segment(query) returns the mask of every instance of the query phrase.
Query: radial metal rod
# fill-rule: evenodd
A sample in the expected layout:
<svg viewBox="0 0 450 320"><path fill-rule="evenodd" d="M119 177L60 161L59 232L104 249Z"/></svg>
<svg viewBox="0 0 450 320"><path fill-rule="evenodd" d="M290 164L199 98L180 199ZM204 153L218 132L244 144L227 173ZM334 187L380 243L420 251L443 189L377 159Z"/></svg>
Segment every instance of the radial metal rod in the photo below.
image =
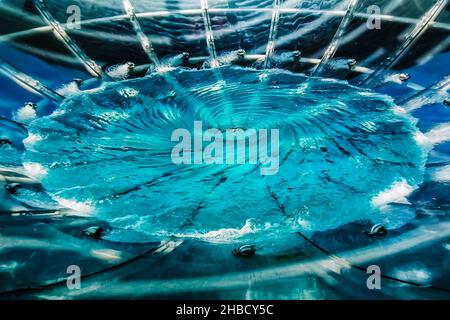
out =
<svg viewBox="0 0 450 320"><path fill-rule="evenodd" d="M300 14L323 15L341 17L345 16L346 12L342 10L326 10L299 8L281 8L279 13L288 15L293 14ZM152 11L135 13L139 19L143 19L153 17L168 17L176 14L187 15L196 15L201 14L201 9L162 11ZM0 35L0 42L10 41L17 38L47 32L53 29L51 26L43 26L21 31ZM231 13L244 13L248 12L255 13L271 12L272 8L214 8L209 10L210 13L222 14ZM129 17L125 14L120 15L109 16L83 20L79 21L80 25L88 25L116 21L121 21ZM420 20L413 18L393 16L384 14L379 16L380 21L391 22L401 24L407 24L414 25L418 24ZM432 21L429 26L439 30L450 31L450 23L436 22ZM366 13L355 12L353 16L355 18L366 20L372 16Z"/></svg>
<svg viewBox="0 0 450 320"><path fill-rule="evenodd" d="M215 44L209 12L208 0L200 0L201 6L201 10L204 23L205 30L205 34L206 42L208 50L211 60L211 67L215 68L219 66Z"/></svg>
<svg viewBox="0 0 450 320"><path fill-rule="evenodd" d="M412 31L406 36L403 44L379 65L377 69L364 80L359 84L362 86L367 86L371 84L374 79L384 71L391 68L396 65L403 56L408 52L411 47L424 33L428 28L431 22L434 21L447 4L449 0L437 0L430 10L423 15L420 21Z"/></svg>
<svg viewBox="0 0 450 320"><path fill-rule="evenodd" d="M347 8L346 13L339 26L334 36L321 59L320 63L318 64L312 72L312 75L320 75L323 71L323 69L326 64L335 54L339 46L341 39L346 32L353 18L354 13L359 0L350 0Z"/></svg>
<svg viewBox="0 0 450 320"><path fill-rule="evenodd" d="M130 21L136 34L140 44L141 44L142 48L147 55L149 60L158 68L162 65L161 64L156 53L155 52L151 40L146 36L136 15L134 7L130 0L123 0L123 5L125 12L129 18Z"/></svg>
<svg viewBox="0 0 450 320"><path fill-rule="evenodd" d="M65 97L47 87L37 80L17 69L5 60L0 57L0 72L15 82L22 87L40 95L44 96L56 102L61 102Z"/></svg>
<svg viewBox="0 0 450 320"><path fill-rule="evenodd" d="M54 31L57 36L76 57L78 58L85 68L92 76L109 78L109 77L96 62L89 58L84 52L70 37L59 22L52 16L46 7L43 0L33 0L34 5L43 19Z"/></svg>
<svg viewBox="0 0 450 320"><path fill-rule="evenodd" d="M274 0L272 15L271 23L270 27L268 43L267 43L265 56L264 67L264 68L268 68L270 61L275 49L275 43L277 35L280 16L281 2L281 0Z"/></svg>
<svg viewBox="0 0 450 320"><path fill-rule="evenodd" d="M443 98L447 93L450 88L450 75L447 75L446 77L408 98L398 103L400 105L407 111L412 111L419 108L428 103L436 98L436 94L440 97L439 93L441 92Z"/></svg>

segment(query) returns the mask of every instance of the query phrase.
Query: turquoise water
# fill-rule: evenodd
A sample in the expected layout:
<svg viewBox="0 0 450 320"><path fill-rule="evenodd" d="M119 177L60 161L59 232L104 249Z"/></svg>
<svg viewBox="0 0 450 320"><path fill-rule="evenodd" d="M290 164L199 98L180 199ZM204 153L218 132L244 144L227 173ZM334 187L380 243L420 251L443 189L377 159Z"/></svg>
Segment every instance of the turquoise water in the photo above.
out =
<svg viewBox="0 0 450 320"><path fill-rule="evenodd" d="M360 219L368 219L393 227L401 225L413 218L400 211L386 210L388 202L400 202L422 182L425 152L415 139L419 134L411 118L403 114L388 97L335 80L312 78L283 71L262 71L232 67L224 67L213 70L191 70L177 69L139 79L107 84L98 89L76 94L66 100L52 115L38 119L30 125L29 130L34 138L29 141L23 160L31 173L41 180L46 190L61 203L84 214L97 216L108 221L117 229L110 237L122 240L138 241L170 235L193 237L220 242L240 239L265 240L287 231L300 229L306 231L326 230ZM176 129L185 128L192 132L194 121L202 121L204 129L280 129L279 172L274 176L261 176L258 165L174 165L171 159L171 151L176 143L171 141L171 134Z"/></svg>

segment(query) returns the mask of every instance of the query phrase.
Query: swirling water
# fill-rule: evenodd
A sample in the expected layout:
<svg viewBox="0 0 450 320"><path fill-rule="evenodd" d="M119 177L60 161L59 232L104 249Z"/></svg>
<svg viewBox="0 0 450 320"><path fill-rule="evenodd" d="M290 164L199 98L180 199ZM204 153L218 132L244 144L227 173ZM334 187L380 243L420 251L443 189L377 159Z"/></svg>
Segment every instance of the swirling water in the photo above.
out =
<svg viewBox="0 0 450 320"><path fill-rule="evenodd" d="M388 97L335 80L314 78L279 70L265 71L235 67L224 67L213 70L193 70L177 69L136 79L107 84L97 89L76 94L68 99L51 115L34 121L28 129L37 139L28 145L22 161L37 171L36 175L53 197L72 209L85 211L104 219L120 230L132 230L115 234L117 238L137 240L170 235L191 236L213 241L230 241L244 237L257 241L274 237L277 233L298 229L314 231L333 228L362 218L397 226L413 218L384 209L389 202L404 202L409 193L422 182L425 152L416 140L418 132L412 119L404 114ZM279 173L272 176L262 176L257 165L208 165L204 164L174 165L171 159L171 151L176 143L170 140L172 132L180 127L193 131L194 121L202 121L204 130L211 128L222 130L234 128L253 129L280 129Z"/></svg>

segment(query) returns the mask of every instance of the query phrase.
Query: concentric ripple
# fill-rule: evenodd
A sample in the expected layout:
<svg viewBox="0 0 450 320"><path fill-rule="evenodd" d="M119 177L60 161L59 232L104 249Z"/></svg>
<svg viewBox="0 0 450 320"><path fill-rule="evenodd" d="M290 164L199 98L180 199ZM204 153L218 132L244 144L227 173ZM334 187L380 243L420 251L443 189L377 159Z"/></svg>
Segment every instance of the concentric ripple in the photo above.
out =
<svg viewBox="0 0 450 320"><path fill-rule="evenodd" d="M100 89L75 95L64 102L54 114L31 123L30 132L35 138L25 154L23 161L39 175L45 188L62 203L76 210L87 211L108 221L116 228L128 230L138 238L173 235L198 237L213 241L228 241L244 237L254 240L273 237L278 233L299 229L312 231L329 229L359 219L395 225L404 223L410 218L386 209L388 202L406 202L406 196L422 181L424 153L414 138L417 132L413 122L387 97L334 80L314 78L282 71L262 71L232 67L226 67L213 70L175 70L138 79L109 84ZM174 165L170 154L175 144L171 139L172 131L181 127L193 131L194 121L202 121L204 130L211 128L280 129L280 163L278 175L262 176L257 165Z"/></svg>

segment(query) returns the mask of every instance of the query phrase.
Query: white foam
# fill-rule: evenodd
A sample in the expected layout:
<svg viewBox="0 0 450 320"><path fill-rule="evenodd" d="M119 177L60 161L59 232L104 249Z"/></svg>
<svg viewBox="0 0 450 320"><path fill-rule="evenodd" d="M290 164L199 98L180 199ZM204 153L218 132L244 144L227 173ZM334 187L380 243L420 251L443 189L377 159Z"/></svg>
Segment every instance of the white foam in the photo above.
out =
<svg viewBox="0 0 450 320"><path fill-rule="evenodd" d="M28 124L30 123L37 118L37 114L35 109L31 106L29 105L25 105L25 106L21 108L13 115L13 119L18 122L25 123L23 124Z"/></svg>
<svg viewBox="0 0 450 320"><path fill-rule="evenodd" d="M48 174L48 170L40 164L39 163L29 162L24 162L23 165L26 175L27 175L32 178L38 179L38 180L43 178Z"/></svg>
<svg viewBox="0 0 450 320"><path fill-rule="evenodd" d="M408 281L412 281L422 283L428 283L432 280L432 275L429 271L424 268L409 268L411 269L399 270L394 271L394 275L395 277L400 279L404 279Z"/></svg>
<svg viewBox="0 0 450 320"><path fill-rule="evenodd" d="M23 144L25 145L26 149L30 150L33 149L34 145L38 142L43 140L43 138L42 136L37 134L29 133L28 137L23 140Z"/></svg>
<svg viewBox="0 0 450 320"><path fill-rule="evenodd" d="M372 204L377 207L382 208L386 206L390 203L397 203L410 204L407 198L416 188L410 185L409 185L405 179L400 180L402 181L398 181L392 184L389 188L382 191L379 194L372 198Z"/></svg>
<svg viewBox="0 0 450 320"><path fill-rule="evenodd" d="M313 225L309 221L299 218L297 220L297 225L293 225L294 228L301 226L302 230L311 230L311 226Z"/></svg>
<svg viewBox="0 0 450 320"><path fill-rule="evenodd" d="M122 64L113 67L109 70L108 71L108 75L113 78L125 78L128 76L129 68L128 64Z"/></svg>
<svg viewBox="0 0 450 320"><path fill-rule="evenodd" d="M185 237L197 238L207 240L211 242L225 242L237 239L245 235L257 233L259 230L251 219L247 219L245 225L240 229L230 228L226 228L210 231L206 233L179 234L175 235L182 238Z"/></svg>
<svg viewBox="0 0 450 320"><path fill-rule="evenodd" d="M425 135L421 132L417 130L417 131L414 132L414 136L413 137L416 143L421 146L424 147L428 147L432 146L432 142L428 139L426 135Z"/></svg>
<svg viewBox="0 0 450 320"><path fill-rule="evenodd" d="M80 90L75 82L71 82L67 84L56 90L56 92L63 96L69 96L74 94L80 92Z"/></svg>
<svg viewBox="0 0 450 320"><path fill-rule="evenodd" d="M138 96L139 92L139 91L132 88L126 87L128 88L124 88L118 91L118 93L122 96L126 98L129 98Z"/></svg>
<svg viewBox="0 0 450 320"><path fill-rule="evenodd" d="M88 201L82 202L72 199L67 199L56 196L53 196L53 199L58 202L61 206L68 208L74 211L76 211L77 215L82 216L88 216L92 214L95 210L95 208L96 207L92 206L92 203Z"/></svg>
<svg viewBox="0 0 450 320"><path fill-rule="evenodd" d="M168 65L162 65L156 69L156 72L160 74L166 73L172 71L176 69L175 67Z"/></svg>
<svg viewBox="0 0 450 320"><path fill-rule="evenodd" d="M443 167L436 170L433 175L433 179L434 181L443 182L450 182L450 165Z"/></svg>
<svg viewBox="0 0 450 320"><path fill-rule="evenodd" d="M364 96L370 96L368 97L373 96L376 95L372 92L364 91L362 91L358 93L359 95Z"/></svg>
<svg viewBox="0 0 450 320"><path fill-rule="evenodd" d="M445 123L435 127L426 133L425 136L429 139L431 143L436 144L442 143L450 140L450 123Z"/></svg>

